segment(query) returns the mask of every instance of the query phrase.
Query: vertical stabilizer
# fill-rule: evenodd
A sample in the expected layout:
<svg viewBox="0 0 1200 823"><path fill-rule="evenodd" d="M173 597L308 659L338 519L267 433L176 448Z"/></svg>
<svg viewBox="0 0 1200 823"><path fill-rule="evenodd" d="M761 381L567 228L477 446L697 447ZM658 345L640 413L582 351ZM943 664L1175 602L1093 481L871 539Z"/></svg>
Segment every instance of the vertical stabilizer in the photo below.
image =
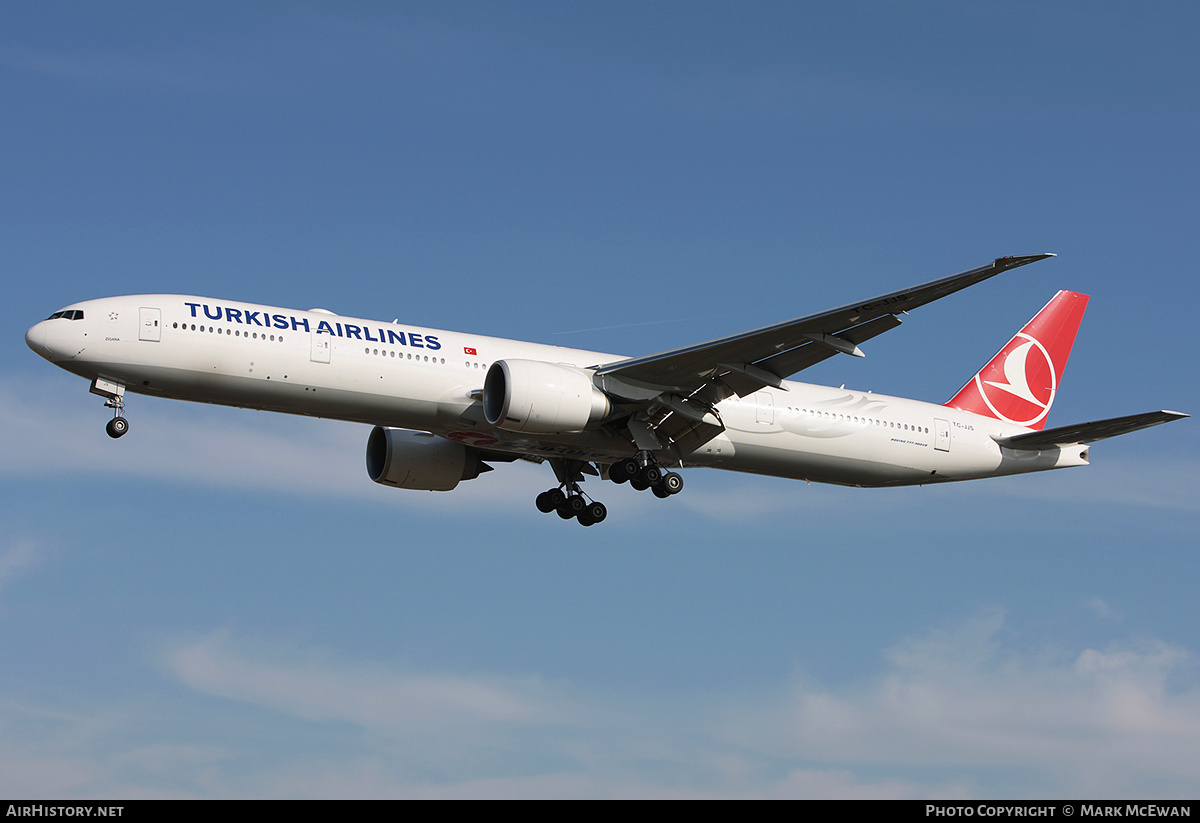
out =
<svg viewBox="0 0 1200 823"><path fill-rule="evenodd" d="M1016 335L948 402L946 406L1038 430L1043 428L1058 388L1089 298L1083 294L1064 290L1059 293Z"/></svg>

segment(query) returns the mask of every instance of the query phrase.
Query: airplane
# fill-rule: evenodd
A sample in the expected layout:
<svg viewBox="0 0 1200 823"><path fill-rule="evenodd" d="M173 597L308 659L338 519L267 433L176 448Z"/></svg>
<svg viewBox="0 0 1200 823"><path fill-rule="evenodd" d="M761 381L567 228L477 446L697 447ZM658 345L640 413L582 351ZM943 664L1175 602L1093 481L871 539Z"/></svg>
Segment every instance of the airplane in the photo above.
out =
<svg viewBox="0 0 1200 823"><path fill-rule="evenodd" d="M536 496L537 509L590 526L605 520L608 509L581 489L586 474L668 498L684 488L680 468L705 467L857 487L905 486L1001 476L1089 464L1088 444L1189 416L1166 410L1046 429L1045 424L1089 297L1062 290L944 405L784 379L834 355L863 356L861 344L901 324L901 315L994 276L1055 254L1000 257L985 266L834 309L698 344L636 358L336 315L327 309L296 310L195 296L157 294L103 298L71 304L27 330L29 348L52 363L87 380L114 413L106 432L115 439L129 431L123 412L125 392L365 423L373 427L367 439L366 466L371 481L401 489L448 491L501 463L523 459L551 465L559 485Z"/></svg>

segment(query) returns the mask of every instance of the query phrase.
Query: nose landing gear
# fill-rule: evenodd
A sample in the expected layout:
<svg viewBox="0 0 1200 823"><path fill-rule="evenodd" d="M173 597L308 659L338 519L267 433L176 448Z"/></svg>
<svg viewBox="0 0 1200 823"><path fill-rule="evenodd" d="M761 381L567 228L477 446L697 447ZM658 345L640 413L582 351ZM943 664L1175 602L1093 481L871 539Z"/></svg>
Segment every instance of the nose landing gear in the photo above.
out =
<svg viewBox="0 0 1200 823"><path fill-rule="evenodd" d="M105 407L114 409L114 417L106 426L106 432L112 439L121 438L129 429L128 421L122 415L124 404L123 398L124 390L123 385L97 378L93 382L89 390L90 392L106 398Z"/></svg>

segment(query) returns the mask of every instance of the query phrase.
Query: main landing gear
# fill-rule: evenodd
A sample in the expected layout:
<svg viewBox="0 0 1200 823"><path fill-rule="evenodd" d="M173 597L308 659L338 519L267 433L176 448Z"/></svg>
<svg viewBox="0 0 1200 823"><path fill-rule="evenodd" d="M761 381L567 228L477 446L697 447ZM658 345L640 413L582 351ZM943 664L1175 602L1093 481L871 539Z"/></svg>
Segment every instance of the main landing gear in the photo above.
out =
<svg viewBox="0 0 1200 823"><path fill-rule="evenodd" d="M580 488L584 472L595 475L597 471L589 464L578 461L551 458L550 462L560 482L559 486L539 494L535 500L538 510L544 513L556 512L562 520L577 519L583 526L591 526L604 520L608 511L602 503L589 499ZM611 465L608 470L608 478L619 484L627 482L636 490L642 491L650 489L656 497L665 498L680 492L683 487L683 478L676 472L664 471L649 452L640 452L637 457L625 459Z"/></svg>
<svg viewBox="0 0 1200 823"><path fill-rule="evenodd" d="M603 521L607 515L607 508L601 503L587 498L579 488L577 483L571 482L562 487L547 490L536 497L537 508L544 513L557 512L561 519L577 519L582 526L590 526Z"/></svg>
<svg viewBox="0 0 1200 823"><path fill-rule="evenodd" d="M656 497L663 499L680 492L684 486L682 476L675 472L665 471L651 460L643 464L636 458L628 458L612 465L609 470L609 478L617 483L629 482L634 489L640 491L650 489Z"/></svg>

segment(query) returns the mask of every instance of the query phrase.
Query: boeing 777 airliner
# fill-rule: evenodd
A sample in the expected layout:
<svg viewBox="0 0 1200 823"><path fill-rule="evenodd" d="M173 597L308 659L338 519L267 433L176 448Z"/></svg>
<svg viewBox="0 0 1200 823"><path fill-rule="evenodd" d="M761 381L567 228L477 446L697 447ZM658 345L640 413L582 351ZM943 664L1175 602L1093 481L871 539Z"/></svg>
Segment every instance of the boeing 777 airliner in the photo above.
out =
<svg viewBox="0 0 1200 823"><path fill-rule="evenodd" d="M70 305L28 329L26 343L45 359L88 380L114 414L106 429L113 438L125 435L124 394L135 393L372 424L365 460L372 481L404 489L448 491L500 463L520 459L550 463L559 485L537 496L537 508L589 526L605 519L607 507L581 492L584 475L598 476L667 498L684 487L676 468L707 467L862 487L898 486L973 479L1084 465L1092 442L1188 416L1166 410L1049 429L1044 427L1089 297L1062 290L952 398L943 405L783 379L836 354L862 356L861 344L901 324L900 315L1013 268L1054 255L1003 257L985 266L846 306L708 342L635 358L340 316L323 309L300 311L197 296L141 295L96 299Z"/></svg>

